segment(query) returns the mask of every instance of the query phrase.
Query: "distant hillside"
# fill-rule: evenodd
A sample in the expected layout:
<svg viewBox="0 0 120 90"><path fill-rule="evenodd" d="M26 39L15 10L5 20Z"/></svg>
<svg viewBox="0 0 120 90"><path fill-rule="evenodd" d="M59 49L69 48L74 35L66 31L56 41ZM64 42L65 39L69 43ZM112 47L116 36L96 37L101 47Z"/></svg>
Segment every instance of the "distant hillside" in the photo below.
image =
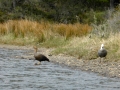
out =
<svg viewBox="0 0 120 90"><path fill-rule="evenodd" d="M63 23L72 23L76 22L87 23L94 22L94 16L96 16L98 18L97 21L100 22L105 18L105 13L104 11L108 8L110 4L109 5L109 0L0 0L0 22L3 22L10 19L27 19L36 20L38 21L42 19L42 20L46 20L58 22ZM120 1L118 0L111 0L113 1ZM115 4L112 5L116 5L116 3L114 2Z"/></svg>

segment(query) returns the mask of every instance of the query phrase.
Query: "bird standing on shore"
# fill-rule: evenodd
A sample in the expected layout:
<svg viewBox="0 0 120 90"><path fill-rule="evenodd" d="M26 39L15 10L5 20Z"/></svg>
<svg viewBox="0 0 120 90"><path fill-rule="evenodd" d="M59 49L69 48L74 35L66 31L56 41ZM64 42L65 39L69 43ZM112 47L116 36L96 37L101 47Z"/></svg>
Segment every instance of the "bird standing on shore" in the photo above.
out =
<svg viewBox="0 0 120 90"><path fill-rule="evenodd" d="M107 51L104 47L104 44L101 44L101 47L99 51L98 49L98 56L100 57L100 61L101 63L101 58L102 58L106 57L107 53Z"/></svg>
<svg viewBox="0 0 120 90"><path fill-rule="evenodd" d="M34 56L35 60L39 61L40 62L34 64L36 65L40 65L41 61L46 61L51 62L49 60L45 55L37 53L38 49L38 48L34 46L33 49L34 47Z"/></svg>

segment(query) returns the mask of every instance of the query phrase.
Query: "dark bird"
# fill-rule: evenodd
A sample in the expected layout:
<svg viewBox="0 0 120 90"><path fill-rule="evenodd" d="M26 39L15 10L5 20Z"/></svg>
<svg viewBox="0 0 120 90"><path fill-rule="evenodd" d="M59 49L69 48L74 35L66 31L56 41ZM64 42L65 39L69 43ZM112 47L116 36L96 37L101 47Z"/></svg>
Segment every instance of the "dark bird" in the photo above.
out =
<svg viewBox="0 0 120 90"><path fill-rule="evenodd" d="M104 44L101 44L101 47L99 51L98 49L98 56L100 57L100 61L101 63L101 58L102 58L106 57L107 53L107 51L104 47Z"/></svg>
<svg viewBox="0 0 120 90"><path fill-rule="evenodd" d="M49 60L45 55L37 53L38 49L37 47L33 47L34 49L34 56L35 60L39 61L39 63L35 63L35 65L40 65L41 61L46 61L51 62Z"/></svg>

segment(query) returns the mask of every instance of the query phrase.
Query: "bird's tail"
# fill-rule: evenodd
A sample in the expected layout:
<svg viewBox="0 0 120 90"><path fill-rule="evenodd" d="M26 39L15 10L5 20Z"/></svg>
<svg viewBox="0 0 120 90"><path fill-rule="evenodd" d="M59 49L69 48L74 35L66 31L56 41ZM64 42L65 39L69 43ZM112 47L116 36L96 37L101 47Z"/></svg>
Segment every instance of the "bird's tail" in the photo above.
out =
<svg viewBox="0 0 120 90"><path fill-rule="evenodd" d="M50 61L46 56L46 61L50 62Z"/></svg>

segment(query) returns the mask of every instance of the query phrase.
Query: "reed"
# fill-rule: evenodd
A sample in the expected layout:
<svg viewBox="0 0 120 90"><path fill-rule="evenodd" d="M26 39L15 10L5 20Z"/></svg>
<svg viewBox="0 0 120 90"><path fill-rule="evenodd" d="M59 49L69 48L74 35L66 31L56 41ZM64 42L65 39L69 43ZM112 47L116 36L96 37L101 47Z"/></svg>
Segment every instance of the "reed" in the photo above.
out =
<svg viewBox="0 0 120 90"><path fill-rule="evenodd" d="M4 23L0 24L0 35L5 35L12 34L15 39L20 38L33 38L36 42L37 43L45 42L47 40L51 40L53 38L58 37L56 38L60 37L58 38L65 37L63 38L67 39L71 37L79 36L79 37L84 35L90 31L91 29L92 28L88 25L83 25L79 23L73 24L74 25L70 24L58 24L54 23L54 24L49 22L45 22L43 21L39 23L35 21L23 20L10 20Z"/></svg>
<svg viewBox="0 0 120 90"><path fill-rule="evenodd" d="M87 24L84 24L77 23L73 24L56 24L54 27L56 33L60 34L60 35L65 37L67 40L69 37L73 37L76 36L80 37L84 35L85 35L92 30L92 27Z"/></svg>

